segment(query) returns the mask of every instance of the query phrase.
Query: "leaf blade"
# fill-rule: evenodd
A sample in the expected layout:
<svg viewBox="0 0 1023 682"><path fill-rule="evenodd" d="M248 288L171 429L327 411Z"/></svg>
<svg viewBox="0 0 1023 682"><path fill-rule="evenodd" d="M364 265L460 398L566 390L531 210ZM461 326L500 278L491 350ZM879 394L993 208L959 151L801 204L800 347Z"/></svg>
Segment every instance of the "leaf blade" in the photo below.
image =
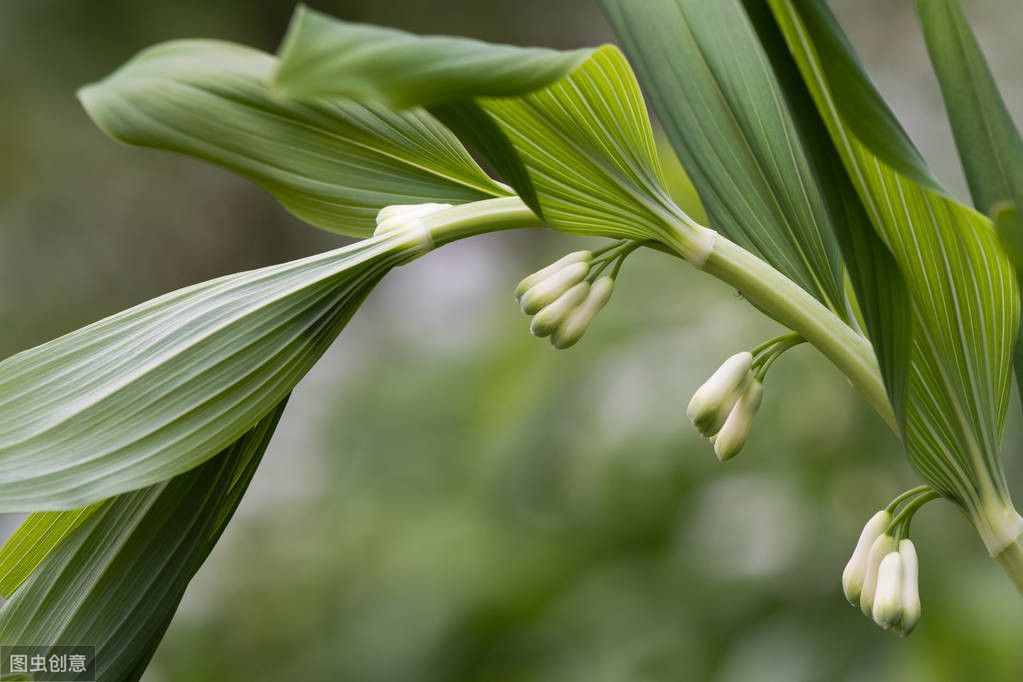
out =
<svg viewBox="0 0 1023 682"><path fill-rule="evenodd" d="M103 81L83 88L78 95L90 116L111 137L130 144L164 149L200 158L248 177L275 196L292 214L316 226L349 235L364 236L372 234L377 210L391 204L435 202L458 204L509 193L480 169L453 135L421 108L398 113L378 106L362 106L351 102L304 106L277 98L268 85L277 62L273 56L249 48L218 41L193 40L168 43L145 50Z"/></svg>
<svg viewBox="0 0 1023 682"><path fill-rule="evenodd" d="M0 511L70 509L169 478L203 462L233 442L285 397L330 345L380 278L392 267L407 257L407 239L399 234L388 234L312 257L221 278L175 291L0 362Z"/></svg>
<svg viewBox="0 0 1023 682"><path fill-rule="evenodd" d="M172 618L189 583L215 545L234 512L268 446L287 401L283 401L221 454L187 473L151 487L118 496L99 504L96 511L61 543L33 575L0 610L0 642L32 642L38 646L88 645L96 648L97 680L139 679Z"/></svg>
<svg viewBox="0 0 1023 682"><path fill-rule="evenodd" d="M770 0L772 8L876 231L891 251L908 285L914 308L912 365L908 383L905 440L911 461L931 484L975 514L994 498L1009 499L997 457L1008 398L1012 350L1019 322L1019 295L1010 266L989 219L952 199L940 188L867 77L833 17L823 4L798 0ZM1001 538L984 537L991 551Z"/></svg>
<svg viewBox="0 0 1023 682"><path fill-rule="evenodd" d="M818 160L791 108L791 103L770 50L772 42L757 35L764 30L761 11L752 11L738 0L709 3L684 0L657 0L641 3L605 0L601 3L633 62L675 149L691 175L710 214L713 227L774 266L842 316L846 315L839 251L829 207L813 169Z"/></svg>

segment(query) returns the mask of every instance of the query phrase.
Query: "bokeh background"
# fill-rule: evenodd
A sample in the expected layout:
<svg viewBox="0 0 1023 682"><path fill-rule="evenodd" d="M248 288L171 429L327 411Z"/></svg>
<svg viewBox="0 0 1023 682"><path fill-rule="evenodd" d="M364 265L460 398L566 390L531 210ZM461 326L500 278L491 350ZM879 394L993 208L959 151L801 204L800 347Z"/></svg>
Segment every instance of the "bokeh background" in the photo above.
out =
<svg viewBox="0 0 1023 682"><path fill-rule="evenodd" d="M908 681L1023 680L1023 604L952 506L930 505L913 525L921 559L922 623L907 641L879 631L841 598L840 572L864 520L900 490L917 482L891 437L838 373L806 346L791 352L774 368L751 443L739 458L722 466L683 416L691 392L726 355L751 346L777 331L727 288L656 253L638 253L628 262L612 303L577 348L560 353L530 336L509 292L518 280L581 242L552 232L494 235L454 245L389 275L321 363L301 384L237 518L191 587L145 681L543 682L904 680ZM252 184L190 159L113 144L91 125L73 94L154 42L183 37L217 37L275 50L294 3L274 0L6 0L0 6L0 321L0 355L6 356L158 294L212 277L323 251L345 241L297 222ZM942 180L963 198L967 194L910 0L835 0L832 4L876 81ZM520 44L575 47L614 39L590 0L324 0L309 3L342 18ZM966 5L1014 113L1023 116L1023 5L1016 0L975 0ZM1019 403L1014 398L1006 454L1015 488L1023 496ZM0 518L5 535L18 519Z"/></svg>

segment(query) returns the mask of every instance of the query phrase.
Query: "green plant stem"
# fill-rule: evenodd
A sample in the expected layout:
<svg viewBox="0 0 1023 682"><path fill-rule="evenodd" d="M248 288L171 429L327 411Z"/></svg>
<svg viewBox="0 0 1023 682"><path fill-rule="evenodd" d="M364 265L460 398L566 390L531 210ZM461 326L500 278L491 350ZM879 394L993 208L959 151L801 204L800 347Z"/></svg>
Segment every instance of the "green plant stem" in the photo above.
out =
<svg viewBox="0 0 1023 682"><path fill-rule="evenodd" d="M723 236L718 235L702 269L706 272L735 287L748 301L770 317L797 333L823 353L841 370L897 435L899 428L880 374L873 348L868 340L853 329L811 295L768 264Z"/></svg>
<svg viewBox="0 0 1023 682"><path fill-rule="evenodd" d="M539 218L517 197L506 197L495 199L483 200L456 206L422 218L423 225L429 232L436 247L464 238L502 230L544 226Z"/></svg>
<svg viewBox="0 0 1023 682"><path fill-rule="evenodd" d="M1020 593L1023 593L1023 545L1020 544L1023 537L1019 537L994 557L995 559L1014 583Z"/></svg>
<svg viewBox="0 0 1023 682"><path fill-rule="evenodd" d="M698 267L739 290L754 306L801 336L828 357L849 379L897 435L899 431L870 342L799 286L756 256L718 234L713 238L713 247L704 262ZM423 225L429 232L436 247L456 240L493 231L540 226L540 221L518 197L508 197L464 204L424 217ZM677 256L690 251L688 226L679 225L677 243L666 244Z"/></svg>

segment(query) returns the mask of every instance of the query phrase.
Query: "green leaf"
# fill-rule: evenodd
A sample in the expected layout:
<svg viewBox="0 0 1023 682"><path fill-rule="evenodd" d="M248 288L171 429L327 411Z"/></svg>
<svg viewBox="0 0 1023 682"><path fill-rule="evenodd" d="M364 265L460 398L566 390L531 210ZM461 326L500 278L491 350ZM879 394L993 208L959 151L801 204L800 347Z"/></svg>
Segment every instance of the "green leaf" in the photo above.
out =
<svg viewBox="0 0 1023 682"><path fill-rule="evenodd" d="M0 512L76 508L113 495L156 483L194 467L234 442L286 396L334 340L376 283L391 267L410 258L408 235L391 233L309 258L219 278L167 294L0 362Z"/></svg>
<svg viewBox="0 0 1023 682"><path fill-rule="evenodd" d="M564 52L541 48L526 48L486 43L470 39L439 36L422 37L389 28L338 21L299 4L280 50L281 61L276 77L278 91L285 96L302 98L312 92L366 102L377 102L395 110L464 98L517 96L536 90L562 78L589 57L591 50L585 49Z"/></svg>
<svg viewBox="0 0 1023 682"><path fill-rule="evenodd" d="M131 144L166 149L204 159L250 178L273 194L291 213L315 226L350 235L365 236L373 232L376 212L386 205L431 202L462 203L509 193L480 169L452 133L425 111L417 108L398 113L376 106L363 106L352 102L301 106L272 95L267 85L278 62L273 56L242 46L213 41L176 41L145 50L108 78L79 91L80 100L97 124L112 137Z"/></svg>
<svg viewBox="0 0 1023 682"><path fill-rule="evenodd" d="M829 138L767 6L760 3L731 0L709 3L690 0L653 0L641 3L603 0L604 8L635 63L668 135L706 205L713 226L787 275L849 322L854 316L844 307L843 260L858 300L850 303L860 310L897 414L901 413L910 341L911 314L906 288L893 258L873 230Z"/></svg>
<svg viewBox="0 0 1023 682"><path fill-rule="evenodd" d="M275 84L281 92L305 101L346 98L372 103L426 104L451 128L485 157L533 210L552 226L567 231L646 240L658 239L677 246L686 256L697 256L701 245L690 243L706 233L677 207L664 189L661 170L643 97L626 60L614 46L567 53L493 45L463 39L426 37L338 21L312 11L300 10L288 31ZM407 68L418 77L408 79L401 71Z"/></svg>
<svg viewBox="0 0 1023 682"><path fill-rule="evenodd" d="M907 391L904 435L911 461L931 484L978 516L989 505L1009 497L997 458L1009 393L1011 355L1019 323L1019 296L1010 263L1000 246L991 221L943 192L863 71L836 22L824 4L807 0L771 0L771 7L875 229L891 251L905 279L914 307L912 359ZM1003 539L986 535L989 550Z"/></svg>
<svg viewBox="0 0 1023 682"><path fill-rule="evenodd" d="M809 120L801 116L806 94L792 91L801 88L767 8L761 3L744 3L739 0L649 0L641 2L602 0L603 6L632 61L667 134L699 192L715 229L768 262L843 317L847 317L836 223L847 219L836 189L821 182L820 166L829 165L830 144L821 146L811 103Z"/></svg>
<svg viewBox="0 0 1023 682"><path fill-rule="evenodd" d="M104 503L100 502L83 508L60 512L38 512L30 515L8 539L0 550L0 595L8 599L14 591L67 535L72 532Z"/></svg>
<svg viewBox="0 0 1023 682"><path fill-rule="evenodd" d="M974 205L993 219L1002 243L1016 267L1017 279L1023 269L1023 223L1019 219L1018 207L1023 206L1023 141L1007 110L984 56L957 0L917 0L917 7L929 53L937 74ZM1018 385L1023 386L1023 349L1017 341L1015 368Z"/></svg>
<svg viewBox="0 0 1023 682"><path fill-rule="evenodd" d="M930 56L937 74L972 198L977 209L992 217L998 205L1009 201L1023 206L1023 141L1008 112L982 52L957 0L917 0L916 4Z"/></svg>
<svg viewBox="0 0 1023 682"><path fill-rule="evenodd" d="M116 682L139 679L172 618L189 583L212 550L241 500L274 432L286 401L281 402L249 431L213 459L187 473L151 487L118 496L104 502L48 556L36 572L0 610L0 641L47 646L93 645L96 651L97 681Z"/></svg>

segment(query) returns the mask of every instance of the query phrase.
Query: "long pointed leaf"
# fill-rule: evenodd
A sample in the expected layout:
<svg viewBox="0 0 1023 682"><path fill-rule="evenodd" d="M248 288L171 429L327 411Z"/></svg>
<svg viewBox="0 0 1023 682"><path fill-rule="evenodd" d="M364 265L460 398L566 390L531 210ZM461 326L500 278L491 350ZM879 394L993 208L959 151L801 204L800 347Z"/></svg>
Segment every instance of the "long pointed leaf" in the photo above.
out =
<svg viewBox="0 0 1023 682"><path fill-rule="evenodd" d="M363 106L352 102L304 106L275 97L267 86L278 61L270 55L245 47L217 41L177 41L147 49L105 80L82 89L79 97L96 123L112 137L131 144L167 149L205 159L255 180L298 217L314 225L345 234L364 236L372 233L377 211L387 205L429 202L460 203L508 194L481 170L450 131L421 108L398 113L378 106Z"/></svg>
<svg viewBox="0 0 1023 682"><path fill-rule="evenodd" d="M313 257L225 277L170 293L0 362L0 511L68 509L169 478L201 463L237 439L290 392L340 332L370 290L389 268L407 257L407 237L392 233Z"/></svg>
<svg viewBox="0 0 1023 682"><path fill-rule="evenodd" d="M283 401L240 439L216 457L189 472L166 482L107 500L58 547L0 611L0 641L49 646L95 646L98 681L119 682L139 679L175 612L188 585L211 551L238 505L272 437L285 405Z"/></svg>
<svg viewBox="0 0 1023 682"><path fill-rule="evenodd" d="M957 0L917 0L917 7L931 59L937 74L974 205L994 219L999 234L1016 267L1017 277L1023 272L1023 223L1019 219L1019 212L1023 205L1023 139L1011 118L982 52ZM1023 386L1023 346L1017 342L1014 364L1018 386Z"/></svg>
<svg viewBox="0 0 1023 682"><path fill-rule="evenodd" d="M930 483L974 513L1009 497L997 458L1008 398L1012 349L1019 323L1019 296L1012 270L990 220L946 195L929 173L917 152L866 76L825 4L806 0L771 0L771 6L874 227L894 256L907 283L914 307L913 350L907 397L905 437L911 460ZM996 529L985 540L993 552L1001 540Z"/></svg>

